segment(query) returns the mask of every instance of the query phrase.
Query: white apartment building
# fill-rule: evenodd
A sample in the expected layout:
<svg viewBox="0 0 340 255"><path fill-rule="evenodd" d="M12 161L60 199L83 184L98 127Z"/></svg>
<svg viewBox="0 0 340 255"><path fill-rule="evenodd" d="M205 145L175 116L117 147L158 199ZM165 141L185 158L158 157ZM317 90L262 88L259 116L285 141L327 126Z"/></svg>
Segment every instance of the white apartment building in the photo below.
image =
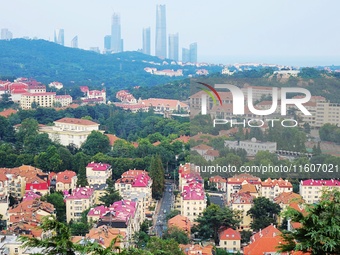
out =
<svg viewBox="0 0 340 255"><path fill-rule="evenodd" d="M103 163L99 163L91 162L86 167L86 175L89 185L93 185L96 184L100 185L101 184L105 184L107 179L111 178L112 176L112 170L111 165Z"/></svg>
<svg viewBox="0 0 340 255"><path fill-rule="evenodd" d="M340 185L340 181L338 180L330 179L332 180L319 180L307 179L309 180L304 180L300 182L300 188L299 190L300 194L307 204L309 204L318 203L321 197L324 190L329 190L335 188L335 189L339 189Z"/></svg>
<svg viewBox="0 0 340 255"><path fill-rule="evenodd" d="M119 191L119 193L124 199L131 200L137 199L140 206L141 214L143 221L145 217L145 213L148 209L151 204L152 200L152 180L148 174L145 170L139 170L133 169L135 170L129 170L123 173L120 179L115 182L115 189Z"/></svg>
<svg viewBox="0 0 340 255"><path fill-rule="evenodd" d="M250 175L245 173L246 174L242 174L236 175L227 179L227 203L228 203L233 199L233 195L240 192L243 186L247 184L254 185L258 191L261 185L261 179L258 177Z"/></svg>
<svg viewBox="0 0 340 255"><path fill-rule="evenodd" d="M40 133L47 133L52 141L56 141L65 146L72 144L79 148L86 140L88 136L93 131L99 131L99 124L89 120L84 119L68 118L64 118L54 121L54 126L44 126L39 128Z"/></svg>
<svg viewBox="0 0 340 255"><path fill-rule="evenodd" d="M69 95L56 95L55 99L55 103L59 103L61 107L65 107L70 105L72 102L72 97Z"/></svg>
<svg viewBox="0 0 340 255"><path fill-rule="evenodd" d="M181 215L185 216L186 217L192 222L194 222L197 218L199 216L202 214L206 207L206 198L204 190L203 185L199 183L195 184L197 185L185 186L183 187L183 191L181 195Z"/></svg>
<svg viewBox="0 0 340 255"><path fill-rule="evenodd" d="M275 153L277 149L277 143L275 142L265 142L257 141L255 137L250 140L242 141L233 141L225 140L225 141L224 145L232 149L242 149L246 150L248 156L254 156L260 151L268 151L271 153Z"/></svg>
<svg viewBox="0 0 340 255"><path fill-rule="evenodd" d="M267 179L261 183L261 186L259 191L260 195L261 196L265 197L271 200L273 200L277 197L284 192L291 192L293 191L293 187L291 183L287 180L283 180L282 178L273 180L270 178Z"/></svg>

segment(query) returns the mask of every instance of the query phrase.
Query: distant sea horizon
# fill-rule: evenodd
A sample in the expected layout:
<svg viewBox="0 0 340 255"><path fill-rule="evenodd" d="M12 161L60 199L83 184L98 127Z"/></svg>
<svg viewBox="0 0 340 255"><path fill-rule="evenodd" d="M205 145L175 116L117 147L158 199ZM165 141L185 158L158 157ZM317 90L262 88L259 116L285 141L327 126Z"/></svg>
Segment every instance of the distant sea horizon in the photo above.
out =
<svg viewBox="0 0 340 255"><path fill-rule="evenodd" d="M293 56L200 56L198 60L200 62L205 62L213 64L219 64L228 65L249 63L268 64L282 65L296 67L305 67L328 66L340 66L340 56L315 56L317 57L309 56L303 56L299 57Z"/></svg>

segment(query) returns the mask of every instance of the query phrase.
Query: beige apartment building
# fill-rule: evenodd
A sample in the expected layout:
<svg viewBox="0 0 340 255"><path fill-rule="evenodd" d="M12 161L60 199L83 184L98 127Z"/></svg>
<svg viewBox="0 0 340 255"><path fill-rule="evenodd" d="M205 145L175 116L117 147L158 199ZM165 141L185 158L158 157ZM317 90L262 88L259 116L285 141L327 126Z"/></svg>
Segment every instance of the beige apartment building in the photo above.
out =
<svg viewBox="0 0 340 255"><path fill-rule="evenodd" d="M81 217L82 212L88 209L92 206L94 205L94 193L93 189L86 187L81 187L74 189L71 194L66 195L65 199L66 205L66 218L68 223L72 220L76 221L80 219Z"/></svg>
<svg viewBox="0 0 340 255"><path fill-rule="evenodd" d="M339 125L340 123L340 104L336 103L324 102L318 102L317 101L316 106L315 124L314 126L318 128L323 126L324 124L329 123L335 125Z"/></svg>
<svg viewBox="0 0 340 255"><path fill-rule="evenodd" d="M235 193L237 194L233 194L230 204L231 209L235 210L239 210L242 211L241 221L240 224L240 228L241 230L245 229L246 230L250 229L250 225L252 221L252 220L251 216L247 215L247 213L251 208L253 204L253 199L255 198L248 193Z"/></svg>
<svg viewBox="0 0 340 255"><path fill-rule="evenodd" d="M25 110L33 108L32 107L32 103L34 102L38 105L36 106L45 107L53 107L55 100L56 93L54 92L42 92L40 93L25 93L21 95L20 103L20 107Z"/></svg>
<svg viewBox="0 0 340 255"><path fill-rule="evenodd" d="M324 190L336 189L340 189L340 181L338 180L333 179L329 180L318 180L311 179L307 180L304 180L300 182L300 188L299 190L300 194L307 204L309 204L318 203L321 197Z"/></svg>
<svg viewBox="0 0 340 255"><path fill-rule="evenodd" d="M72 102L72 97L69 95L56 95L55 98L55 103L60 103L60 106L63 107L69 106Z"/></svg>

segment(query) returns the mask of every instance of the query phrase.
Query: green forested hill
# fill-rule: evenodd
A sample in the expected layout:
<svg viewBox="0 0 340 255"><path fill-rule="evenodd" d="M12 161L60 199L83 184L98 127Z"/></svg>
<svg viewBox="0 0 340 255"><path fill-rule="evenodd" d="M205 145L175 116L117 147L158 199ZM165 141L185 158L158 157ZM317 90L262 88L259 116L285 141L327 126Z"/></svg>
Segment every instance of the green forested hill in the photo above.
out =
<svg viewBox="0 0 340 255"><path fill-rule="evenodd" d="M160 63L164 60L137 52L126 52L115 54L106 55L84 50L65 47L45 40L36 40L14 39L9 41L0 40L0 76L31 77L46 84L52 81L59 81L67 85L100 85L104 82L106 87L123 87L135 85L146 86L152 86L158 84L163 84L173 80L173 78L151 75L142 70L148 66L152 67L151 63L145 63L145 61L150 62Z"/></svg>

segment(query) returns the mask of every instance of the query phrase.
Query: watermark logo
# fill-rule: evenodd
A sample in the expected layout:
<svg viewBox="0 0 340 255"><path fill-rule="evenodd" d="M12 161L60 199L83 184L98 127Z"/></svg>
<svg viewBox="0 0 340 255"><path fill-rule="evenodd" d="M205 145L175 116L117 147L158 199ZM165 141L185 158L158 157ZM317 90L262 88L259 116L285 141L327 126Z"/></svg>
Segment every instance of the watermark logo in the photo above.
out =
<svg viewBox="0 0 340 255"><path fill-rule="evenodd" d="M247 91L247 104L249 111L255 115L259 115L264 116L272 114L277 110L279 99L279 94L281 101L281 115L286 117L287 113L287 105L295 105L304 115L308 116L312 115L305 107L303 104L308 102L311 98L311 94L308 89L303 88L293 87L281 88L273 87L271 97L272 95L272 104L269 109L261 110L255 108L253 101L253 88L248 86ZM200 84L208 88L210 90L203 89L206 93L201 95L201 114L206 116L207 112L207 94L213 99L214 104L217 104L214 94L218 99L222 107L222 100L220 94L214 89L228 89L231 93L233 98L232 102L233 106L233 115L244 115L245 103L245 96L242 90L238 87L234 85L226 84L215 84L215 88L209 84L198 82ZM299 98L288 98L288 93L300 93L305 95L305 97Z"/></svg>

